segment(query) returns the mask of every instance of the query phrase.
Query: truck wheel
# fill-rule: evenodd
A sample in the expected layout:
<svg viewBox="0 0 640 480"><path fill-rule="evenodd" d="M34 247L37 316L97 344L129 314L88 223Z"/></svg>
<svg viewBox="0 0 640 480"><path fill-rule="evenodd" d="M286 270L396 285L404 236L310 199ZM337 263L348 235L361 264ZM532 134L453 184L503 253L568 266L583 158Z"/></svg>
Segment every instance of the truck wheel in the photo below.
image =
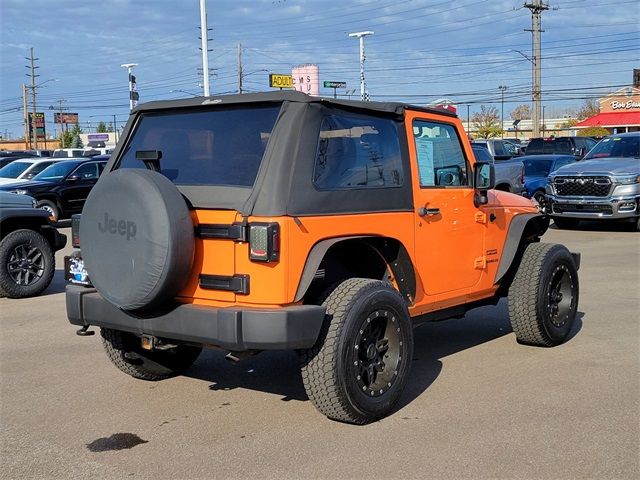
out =
<svg viewBox="0 0 640 480"><path fill-rule="evenodd" d="M555 225L560 229L574 229L578 226L580 221L579 219L569 218L560 218L554 217L553 220Z"/></svg>
<svg viewBox="0 0 640 480"><path fill-rule="evenodd" d="M577 269L572 255L563 245L540 243L532 243L526 249L508 293L508 305L511 324L518 342L538 346L555 346L565 341L574 323L578 304L579 288Z"/></svg>
<svg viewBox="0 0 640 480"><path fill-rule="evenodd" d="M46 210L49 214L51 221L56 222L60 219L60 211L58 207L54 202L47 200L42 200L37 202L36 208L40 208Z"/></svg>
<svg viewBox="0 0 640 480"><path fill-rule="evenodd" d="M372 279L352 278L341 282L329 295L323 303L326 308L325 322L315 346L301 353L301 366L303 382L308 396L315 408L331 419L354 424L365 424L388 415L398 402L408 377L413 350L413 330L406 305L401 295L387 283Z"/></svg>
<svg viewBox="0 0 640 480"><path fill-rule="evenodd" d="M545 193L542 191L537 191L533 194L532 198L537 201L540 206L541 210L545 213L547 208L546 204L546 200Z"/></svg>
<svg viewBox="0 0 640 480"><path fill-rule="evenodd" d="M0 295L12 298L23 298L37 295L47 288L53 277L55 269L55 259L52 249L45 237L38 232L26 228L9 233L0 243Z"/></svg>
<svg viewBox="0 0 640 480"><path fill-rule="evenodd" d="M167 350L154 350L150 351L142 349L140 338L130 333L106 328L102 328L101 333L103 346L111 362L119 369L135 378L151 381L162 380L180 374L190 367L196 361L203 348L184 345L179 345L175 348Z"/></svg>

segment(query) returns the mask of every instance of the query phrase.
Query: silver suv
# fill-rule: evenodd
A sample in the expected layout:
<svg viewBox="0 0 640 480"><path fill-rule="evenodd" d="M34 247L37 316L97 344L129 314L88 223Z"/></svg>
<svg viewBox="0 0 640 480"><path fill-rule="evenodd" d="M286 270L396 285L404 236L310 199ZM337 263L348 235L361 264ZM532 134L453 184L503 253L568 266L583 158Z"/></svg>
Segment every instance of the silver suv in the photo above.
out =
<svg viewBox="0 0 640 480"><path fill-rule="evenodd" d="M608 136L601 141L580 161L558 169L550 175L547 190L548 212L559 228L575 228L580 220L620 220L633 221L640 232L640 131Z"/></svg>

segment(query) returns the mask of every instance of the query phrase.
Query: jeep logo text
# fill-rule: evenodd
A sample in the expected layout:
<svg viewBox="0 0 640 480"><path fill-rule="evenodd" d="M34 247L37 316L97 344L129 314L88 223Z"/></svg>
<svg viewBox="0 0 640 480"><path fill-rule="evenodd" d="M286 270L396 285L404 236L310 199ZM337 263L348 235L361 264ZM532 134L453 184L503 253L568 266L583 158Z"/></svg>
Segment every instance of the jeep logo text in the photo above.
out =
<svg viewBox="0 0 640 480"><path fill-rule="evenodd" d="M100 232L120 235L125 236L127 240L135 238L137 230L136 223L131 221L119 220L109 218L108 213L105 212L104 223L98 222L98 228Z"/></svg>

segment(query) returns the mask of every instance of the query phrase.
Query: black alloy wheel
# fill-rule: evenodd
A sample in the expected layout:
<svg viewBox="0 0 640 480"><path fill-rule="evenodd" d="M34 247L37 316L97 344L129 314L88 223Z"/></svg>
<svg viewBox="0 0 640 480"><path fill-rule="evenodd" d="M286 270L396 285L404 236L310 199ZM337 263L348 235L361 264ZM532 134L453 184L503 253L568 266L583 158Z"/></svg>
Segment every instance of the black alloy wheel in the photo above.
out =
<svg viewBox="0 0 640 480"><path fill-rule="evenodd" d="M23 243L14 248L9 258L7 265L7 270L11 278L17 285L25 287L35 284L44 275L45 263L44 254L38 247L28 243Z"/></svg>
<svg viewBox="0 0 640 480"><path fill-rule="evenodd" d="M21 229L10 233L3 238L0 243L0 295L12 298L22 298L37 295L47 288L53 277L55 270L55 259L53 251L48 241L40 232L27 229Z"/></svg>
<svg viewBox="0 0 640 480"><path fill-rule="evenodd" d="M384 309L373 312L363 320L356 338L352 354L354 358L353 365L357 383L364 392L373 397L379 396L392 387L397 377L398 367L403 355L403 343L399 336L399 329L394 312Z"/></svg>
<svg viewBox="0 0 640 480"><path fill-rule="evenodd" d="M569 316L572 310L573 298L573 282L571 274L566 265L560 264L555 269L552 275L549 287L547 308L550 321L555 326L559 328L563 327L569 320Z"/></svg>

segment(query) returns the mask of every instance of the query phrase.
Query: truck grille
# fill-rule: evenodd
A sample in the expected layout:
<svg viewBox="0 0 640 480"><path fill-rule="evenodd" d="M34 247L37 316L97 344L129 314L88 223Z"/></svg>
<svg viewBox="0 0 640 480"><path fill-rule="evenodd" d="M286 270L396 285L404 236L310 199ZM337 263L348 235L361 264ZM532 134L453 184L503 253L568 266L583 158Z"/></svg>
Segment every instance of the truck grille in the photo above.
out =
<svg viewBox="0 0 640 480"><path fill-rule="evenodd" d="M595 205L569 204L555 203L552 208L554 213L562 214L563 213L590 213L608 215L613 215L613 208L609 205Z"/></svg>
<svg viewBox="0 0 640 480"><path fill-rule="evenodd" d="M566 176L562 177L556 177L554 181L554 185L558 196L582 196L607 197L611 189L611 182L609 178L604 176Z"/></svg>

